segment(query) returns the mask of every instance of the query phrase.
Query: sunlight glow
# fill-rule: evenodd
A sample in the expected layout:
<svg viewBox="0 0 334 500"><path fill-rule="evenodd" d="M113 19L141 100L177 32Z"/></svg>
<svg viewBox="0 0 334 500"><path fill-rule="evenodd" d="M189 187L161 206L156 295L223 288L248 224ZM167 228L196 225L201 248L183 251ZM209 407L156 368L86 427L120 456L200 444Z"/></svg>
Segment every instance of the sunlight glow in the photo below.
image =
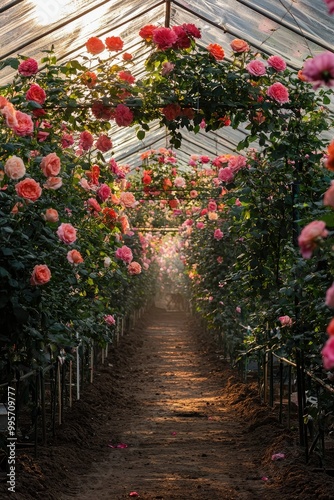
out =
<svg viewBox="0 0 334 500"><path fill-rule="evenodd" d="M36 8L36 20L39 24L44 25L51 24L58 21L63 18L73 10L73 7L70 7L72 1L68 0L32 0L32 2Z"/></svg>

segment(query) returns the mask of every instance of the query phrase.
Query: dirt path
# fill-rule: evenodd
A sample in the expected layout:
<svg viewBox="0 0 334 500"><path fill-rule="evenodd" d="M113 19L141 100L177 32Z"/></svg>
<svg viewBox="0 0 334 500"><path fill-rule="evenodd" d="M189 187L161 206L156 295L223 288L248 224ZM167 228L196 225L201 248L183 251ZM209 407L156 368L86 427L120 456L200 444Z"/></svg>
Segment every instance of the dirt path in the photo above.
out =
<svg viewBox="0 0 334 500"><path fill-rule="evenodd" d="M262 495L266 484L259 479L263 474L250 450L250 445L243 433L244 425L234 410L225 406L220 380L198 349L194 338L188 328L184 316L162 311L156 313L146 328L142 344L134 356L131 376L126 379L133 396L133 407L125 409L111 425L110 439L115 447L120 443L126 444L128 448L111 448L109 461L97 465L96 469L84 482L76 496L82 500L101 499L127 499L130 492L136 492L144 499L184 499L188 498L205 500L259 499Z"/></svg>

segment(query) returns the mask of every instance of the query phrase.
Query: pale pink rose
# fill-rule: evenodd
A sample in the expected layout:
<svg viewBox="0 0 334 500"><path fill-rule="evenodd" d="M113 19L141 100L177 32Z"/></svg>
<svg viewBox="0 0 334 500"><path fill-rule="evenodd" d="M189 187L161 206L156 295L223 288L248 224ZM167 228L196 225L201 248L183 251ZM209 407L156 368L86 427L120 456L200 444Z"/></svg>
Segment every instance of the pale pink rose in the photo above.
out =
<svg viewBox="0 0 334 500"><path fill-rule="evenodd" d="M191 190L189 194L190 194L190 197L194 199L195 198L197 198L198 194L199 193L195 190Z"/></svg>
<svg viewBox="0 0 334 500"><path fill-rule="evenodd" d="M105 257L104 260L104 266L105 268L109 268L111 264L111 262L112 262L110 257Z"/></svg>
<svg viewBox="0 0 334 500"><path fill-rule="evenodd" d="M256 76L262 76L266 74L266 69L265 65L262 61L258 60L252 60L246 65L246 69L251 75Z"/></svg>
<svg viewBox="0 0 334 500"><path fill-rule="evenodd" d="M237 156L232 156L228 161L228 167L232 168L232 170L234 174L238 172L240 169L245 167L247 163L247 158L242 155L235 155Z"/></svg>
<svg viewBox="0 0 334 500"><path fill-rule="evenodd" d="M213 212L217 210L217 204L216 202L211 200L210 202L209 200L207 207L209 211Z"/></svg>
<svg viewBox="0 0 334 500"><path fill-rule="evenodd" d="M116 258L118 258L124 262L129 264L133 259L133 255L131 249L125 245L123 245L123 246L117 249L115 253Z"/></svg>
<svg viewBox="0 0 334 500"><path fill-rule="evenodd" d="M60 188L62 185L62 178L60 177L48 177L43 185L44 188L52 190L56 190Z"/></svg>
<svg viewBox="0 0 334 500"><path fill-rule="evenodd" d="M16 123L12 128L15 134L19 136L25 136L30 135L33 133L34 127L33 121L29 115L20 111L16 111L15 115Z"/></svg>
<svg viewBox="0 0 334 500"><path fill-rule="evenodd" d="M327 191L325 193L323 202L325 206L332 206L330 207L334 208L334 181L331 181L331 184Z"/></svg>
<svg viewBox="0 0 334 500"><path fill-rule="evenodd" d="M101 184L96 193L99 199L103 202L107 200L110 196L111 195L111 191L110 187L106 184L102 183L104 184Z"/></svg>
<svg viewBox="0 0 334 500"><path fill-rule="evenodd" d="M36 102L41 105L43 105L46 99L46 94L44 90L40 86L36 84L32 84L28 90L26 94L26 98L27 100Z"/></svg>
<svg viewBox="0 0 334 500"><path fill-rule="evenodd" d="M241 309L238 305L236 308L236 312L240 314L241 313Z"/></svg>
<svg viewBox="0 0 334 500"><path fill-rule="evenodd" d="M321 351L323 365L326 370L330 370L334 368L334 336L330 336L328 340L326 342L324 346Z"/></svg>
<svg viewBox="0 0 334 500"><path fill-rule="evenodd" d="M23 177L24 177L25 173L26 173L26 169L22 159L16 156L13 156L7 160L4 166L4 170L6 174L9 178L13 180L17 180Z"/></svg>
<svg viewBox="0 0 334 500"><path fill-rule="evenodd" d="M44 285L45 284L49 282L51 278L51 274L50 270L47 265L36 265L33 270L30 279L30 284L34 286Z"/></svg>
<svg viewBox="0 0 334 500"><path fill-rule="evenodd" d="M42 158L41 164L40 165L43 173L46 177L53 176L57 176L59 173L61 168L61 164L60 159L57 155L57 154L53 152Z"/></svg>
<svg viewBox="0 0 334 500"><path fill-rule="evenodd" d="M120 203L126 207L129 208L133 208L135 207L137 203L135 198L133 194L129 192L122 192L120 195Z"/></svg>
<svg viewBox="0 0 334 500"><path fill-rule="evenodd" d="M286 315L278 318L282 326L292 326L293 322L292 318L287 315Z"/></svg>
<svg viewBox="0 0 334 500"><path fill-rule="evenodd" d="M234 177L234 173L232 168L230 167L223 167L225 168L220 168L218 172L218 179L223 182L229 183L233 181Z"/></svg>
<svg viewBox="0 0 334 500"><path fill-rule="evenodd" d="M289 102L289 94L288 90L284 85L279 82L277 82L267 88L266 94L273 99L279 103L282 104Z"/></svg>
<svg viewBox="0 0 334 500"><path fill-rule="evenodd" d="M316 89L323 85L330 87L334 87L334 53L327 51L318 55L311 59L307 59L302 70L302 74L305 79L312 84L314 89Z"/></svg>
<svg viewBox="0 0 334 500"><path fill-rule="evenodd" d="M267 61L268 65L270 66L277 71L283 71L287 68L286 63L280 56L274 55L272 56L270 56Z"/></svg>
<svg viewBox="0 0 334 500"><path fill-rule="evenodd" d="M67 260L74 265L77 265L83 262L84 260L82 256L79 251L78 251L74 249L72 250L70 250L67 254Z"/></svg>
<svg viewBox="0 0 334 500"><path fill-rule="evenodd" d="M174 181L174 185L179 188L184 188L186 185L186 180L182 177L175 177Z"/></svg>
<svg viewBox="0 0 334 500"><path fill-rule="evenodd" d="M224 235L222 231L218 228L216 230L215 228L214 235L214 239L218 240L218 241L222 239Z"/></svg>
<svg viewBox="0 0 334 500"><path fill-rule="evenodd" d="M77 230L69 223L63 223L58 227L57 234L58 236L61 241L66 244L71 244L75 242L77 238L76 234Z"/></svg>
<svg viewBox="0 0 334 500"><path fill-rule="evenodd" d="M130 109L130 108L122 104L118 104L116 107L115 112L115 120L118 126L129 126L132 122L134 117L133 113Z"/></svg>
<svg viewBox="0 0 334 500"><path fill-rule="evenodd" d="M132 275L137 275L141 273L142 268L141 265L137 262L133 261L128 265L127 269L129 274Z"/></svg>
<svg viewBox="0 0 334 500"><path fill-rule="evenodd" d="M334 308L334 282L331 287L327 289L326 294L326 298L325 303L328 307L333 308Z"/></svg>
<svg viewBox="0 0 334 500"><path fill-rule="evenodd" d="M169 62L165 62L162 64L162 68L161 72L162 76L166 76L172 72L175 66L175 64Z"/></svg>
<svg viewBox="0 0 334 500"><path fill-rule="evenodd" d="M18 67L18 72L23 76L31 76L37 73L38 71L38 64L36 60L32 58L28 58L20 63Z"/></svg>
<svg viewBox="0 0 334 500"><path fill-rule="evenodd" d="M48 222L52 222L53 223L58 221L59 220L59 216L57 210L50 208L48 210L47 208L44 214L42 214L43 219Z"/></svg>
<svg viewBox="0 0 334 500"><path fill-rule="evenodd" d="M114 316L109 314L110 315L105 315L104 317L104 321L110 326L112 326L116 324L116 322Z"/></svg>
<svg viewBox="0 0 334 500"><path fill-rule="evenodd" d="M12 129L18 126L18 122L16 116L16 111L13 105L9 102L2 107L1 112L2 114L5 118L7 126Z"/></svg>
<svg viewBox="0 0 334 500"><path fill-rule="evenodd" d="M153 34L153 42L157 45L158 49L163 50L165 50L171 47L175 43L177 39L177 35L172 29L165 27L159 27L154 29Z"/></svg>
<svg viewBox="0 0 334 500"><path fill-rule="evenodd" d="M112 147L112 142L109 137L105 135L101 135L96 142L96 148L100 150L101 152L105 152L109 151Z"/></svg>
<svg viewBox="0 0 334 500"><path fill-rule="evenodd" d="M325 222L316 220L312 222L303 228L298 238L298 242L302 256L306 259L308 259L312 256L313 250L317 247L317 243L319 239L327 237L328 233Z"/></svg>
<svg viewBox="0 0 334 500"><path fill-rule="evenodd" d="M91 133L87 131L83 131L80 135L79 146L82 150L87 151L92 147L94 141L93 137Z"/></svg>
<svg viewBox="0 0 334 500"><path fill-rule="evenodd" d="M235 205L238 206L242 206L242 204L239 199L238 197L235 201Z"/></svg>
<svg viewBox="0 0 334 500"><path fill-rule="evenodd" d="M16 184L15 188L18 195L19 196L25 199L33 202L40 198L42 191L40 184L33 179L29 178L26 178Z"/></svg>
<svg viewBox="0 0 334 500"><path fill-rule="evenodd" d="M86 191L88 191L92 188L91 187L86 178L81 178L79 182L79 185Z"/></svg>

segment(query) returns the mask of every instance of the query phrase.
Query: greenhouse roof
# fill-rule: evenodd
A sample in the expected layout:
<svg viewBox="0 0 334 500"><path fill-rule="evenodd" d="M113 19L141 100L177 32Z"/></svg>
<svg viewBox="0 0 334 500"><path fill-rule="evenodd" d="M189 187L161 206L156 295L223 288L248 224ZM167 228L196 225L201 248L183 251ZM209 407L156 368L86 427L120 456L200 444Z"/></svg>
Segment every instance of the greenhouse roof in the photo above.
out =
<svg viewBox="0 0 334 500"><path fill-rule="evenodd" d="M0 60L21 55L41 60L44 51L53 47L59 62L72 58L78 58L86 52L85 42L91 37L119 36L123 39L125 51L133 53L135 66L134 74L138 77L143 73L144 62L149 53L138 34L141 27L147 24L169 26L192 23L199 27L202 33L201 44L218 43L229 53L229 43L235 38L245 39L253 49L268 55L280 55L285 59L289 67L297 70L301 68L304 60L326 50L333 51L334 41L334 28L333 17L329 15L324 0L259 0L255 2L248 0L221 0L167 1L147 0L143 2L132 0L22 0L2 0L0 10ZM135 128L112 126L115 160L134 166L139 163L139 152L152 148L168 147L168 137L165 130L158 123L153 125L143 141L137 140ZM181 161L187 159L191 153L213 155L233 152L245 133L241 128L234 130L229 126L214 132L193 134L184 130L182 145L177 154ZM0 86L11 80L11 75L8 67L0 71Z"/></svg>

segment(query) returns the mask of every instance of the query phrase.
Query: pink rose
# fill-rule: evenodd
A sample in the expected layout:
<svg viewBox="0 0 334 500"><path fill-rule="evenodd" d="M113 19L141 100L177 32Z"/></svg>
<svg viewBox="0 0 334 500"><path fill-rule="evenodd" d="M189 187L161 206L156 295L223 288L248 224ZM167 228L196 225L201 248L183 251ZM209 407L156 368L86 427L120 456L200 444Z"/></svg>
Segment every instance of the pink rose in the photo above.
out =
<svg viewBox="0 0 334 500"><path fill-rule="evenodd" d="M37 73L38 71L38 64L36 60L32 58L28 58L20 63L18 67L18 72L23 76L31 76Z"/></svg>
<svg viewBox="0 0 334 500"><path fill-rule="evenodd" d="M142 269L140 264L137 262L134 261L130 263L127 268L129 274L132 275L136 275L140 274Z"/></svg>
<svg viewBox="0 0 334 500"><path fill-rule="evenodd" d="M111 195L111 191L110 187L106 184L101 184L96 193L99 198L102 202L106 201L110 196Z"/></svg>
<svg viewBox="0 0 334 500"><path fill-rule="evenodd" d="M129 264L133 259L133 255L131 249L125 245L123 245L123 246L117 249L115 253L115 256L124 262Z"/></svg>
<svg viewBox="0 0 334 500"><path fill-rule="evenodd" d="M327 191L325 193L323 202L325 206L332 206L330 207L334 208L334 181L331 181L331 184Z"/></svg>
<svg viewBox="0 0 334 500"><path fill-rule="evenodd" d="M162 64L162 68L161 72L162 76L166 76L172 72L175 66L175 64L169 62L165 62Z"/></svg>
<svg viewBox="0 0 334 500"><path fill-rule="evenodd" d="M110 315L105 315L104 317L104 321L110 326L112 326L116 324L116 322L114 316L109 314Z"/></svg>
<svg viewBox="0 0 334 500"><path fill-rule="evenodd" d="M209 200L207 207L210 212L213 212L217 210L217 204L216 202L211 200L210 202Z"/></svg>
<svg viewBox="0 0 334 500"><path fill-rule="evenodd" d="M220 168L218 172L218 179L221 181L228 183L232 182L234 178L234 173L232 168L230 167L226 167L224 168Z"/></svg>
<svg viewBox="0 0 334 500"><path fill-rule="evenodd" d="M179 188L184 188L186 186L186 182L184 178L182 177L176 177L174 180L174 185Z"/></svg>
<svg viewBox="0 0 334 500"><path fill-rule="evenodd" d="M333 14L334 12L334 0L324 0L324 1L327 5L328 12L329 14Z"/></svg>
<svg viewBox="0 0 334 500"><path fill-rule="evenodd" d="M164 27L159 27L154 29L153 34L153 42L157 45L158 49L163 50L165 50L171 47L175 43L177 39L177 35L172 29Z"/></svg>
<svg viewBox="0 0 334 500"><path fill-rule="evenodd" d="M48 210L47 208L45 212L42 216L45 221L55 223L53 222L57 222L59 220L59 216L57 210L50 208Z"/></svg>
<svg viewBox="0 0 334 500"><path fill-rule="evenodd" d="M122 104L118 104L116 107L115 114L115 120L118 126L128 126L132 123L134 116L131 110L126 106Z"/></svg>
<svg viewBox="0 0 334 500"><path fill-rule="evenodd" d="M286 315L278 318L282 326L292 326L293 322L291 318L287 315Z"/></svg>
<svg viewBox="0 0 334 500"><path fill-rule="evenodd" d="M41 105L45 103L46 98L46 94L44 90L39 85L35 84L33 84L28 90L26 94L26 98L27 100L36 102Z"/></svg>
<svg viewBox="0 0 334 500"><path fill-rule="evenodd" d="M222 239L224 235L222 231L218 228L214 231L214 239L218 240L218 241Z"/></svg>
<svg viewBox="0 0 334 500"><path fill-rule="evenodd" d="M6 124L9 128L13 129L18 126L18 122L16 116L16 111L14 107L11 103L7 102L1 109L1 114L5 117L6 123Z"/></svg>
<svg viewBox="0 0 334 500"><path fill-rule="evenodd" d="M51 274L50 270L47 265L36 265L34 268L30 278L30 284L34 286L44 285L45 284L49 282L51 278Z"/></svg>
<svg viewBox="0 0 334 500"><path fill-rule="evenodd" d="M48 177L43 185L44 188L52 190L56 190L60 188L62 185L62 178L60 177Z"/></svg>
<svg viewBox="0 0 334 500"><path fill-rule="evenodd" d="M67 148L74 144L74 139L72 134L64 133L62 136L61 141L61 145L63 148Z"/></svg>
<svg viewBox="0 0 334 500"><path fill-rule="evenodd" d="M94 215L102 210L101 206L100 205L95 198L89 198L86 203L87 208L94 214L92 215Z"/></svg>
<svg viewBox="0 0 334 500"><path fill-rule="evenodd" d="M58 227L57 234L58 236L61 241L66 244L71 244L75 242L77 238L76 234L77 230L69 223L63 223Z"/></svg>
<svg viewBox="0 0 334 500"><path fill-rule="evenodd" d="M189 194L192 199L197 198L198 194L199 193L195 190L191 190Z"/></svg>
<svg viewBox="0 0 334 500"><path fill-rule="evenodd" d="M298 242L302 256L306 259L308 259L312 256L313 250L317 247L317 243L319 239L324 238L328 235L328 231L326 229L326 225L324 221L313 221L303 228L298 238Z"/></svg>
<svg viewBox="0 0 334 500"><path fill-rule="evenodd" d="M6 174L9 178L13 180L17 180L25 176L26 170L22 159L16 156L13 156L7 160L4 166L4 170Z"/></svg>
<svg viewBox="0 0 334 500"><path fill-rule="evenodd" d="M79 146L81 148L85 151L88 151L92 146L94 141L93 137L91 133L87 131L83 131L80 135Z"/></svg>
<svg viewBox="0 0 334 500"><path fill-rule="evenodd" d="M251 75L256 76L262 76L266 74L266 69L265 65L262 61L258 60L252 60L246 65L246 69Z"/></svg>
<svg viewBox="0 0 334 500"><path fill-rule="evenodd" d="M52 176L56 176L59 174L61 167L60 159L57 155L56 153L51 153L44 157L43 157L40 165L43 173L46 177Z"/></svg>
<svg viewBox="0 0 334 500"><path fill-rule="evenodd" d="M284 71L286 68L286 64L284 60L279 56L275 55L271 56L270 56L267 61L268 65L270 66L277 71Z"/></svg>
<svg viewBox="0 0 334 500"><path fill-rule="evenodd" d="M15 116L16 124L14 124L12 128L15 134L19 136L25 136L30 135L33 133L34 127L33 121L29 115L20 111L16 111Z"/></svg>
<svg viewBox="0 0 334 500"><path fill-rule="evenodd" d="M333 308L334 308L334 282L331 287L326 291L326 298L325 303L328 307Z"/></svg>
<svg viewBox="0 0 334 500"><path fill-rule="evenodd" d="M302 70L302 74L305 79L312 84L314 89L316 89L323 85L330 87L334 87L334 53L327 51L318 55L311 59L307 59Z"/></svg>
<svg viewBox="0 0 334 500"><path fill-rule="evenodd" d="M196 227L198 229L203 229L205 226L206 225L202 222L197 222Z"/></svg>
<svg viewBox="0 0 334 500"><path fill-rule="evenodd" d="M41 195L42 193L42 189L39 183L35 181L36 180L30 178L26 178L16 184L15 188L18 195L19 196L25 199L33 202L37 200Z"/></svg>
<svg viewBox="0 0 334 500"><path fill-rule="evenodd" d="M109 137L105 135L101 135L96 142L96 148L100 150L101 152L105 152L109 151L112 147L112 142Z"/></svg>
<svg viewBox="0 0 334 500"><path fill-rule="evenodd" d="M122 192L120 195L120 203L124 205L125 207L129 208L133 208L135 207L137 203L135 198L133 194L129 192Z"/></svg>
<svg viewBox="0 0 334 500"><path fill-rule="evenodd" d="M287 88L282 84L278 82L276 82L267 89L266 94L273 99L279 103L282 104L289 102L289 93Z"/></svg>
<svg viewBox="0 0 334 500"><path fill-rule="evenodd" d="M324 346L321 351L323 363L324 368L327 370L331 370L334 366L334 336L330 336L328 340L326 342Z"/></svg>
<svg viewBox="0 0 334 500"><path fill-rule="evenodd" d="M67 260L75 266L83 262L84 260L82 256L79 251L78 251L74 249L72 250L70 250L67 254Z"/></svg>

